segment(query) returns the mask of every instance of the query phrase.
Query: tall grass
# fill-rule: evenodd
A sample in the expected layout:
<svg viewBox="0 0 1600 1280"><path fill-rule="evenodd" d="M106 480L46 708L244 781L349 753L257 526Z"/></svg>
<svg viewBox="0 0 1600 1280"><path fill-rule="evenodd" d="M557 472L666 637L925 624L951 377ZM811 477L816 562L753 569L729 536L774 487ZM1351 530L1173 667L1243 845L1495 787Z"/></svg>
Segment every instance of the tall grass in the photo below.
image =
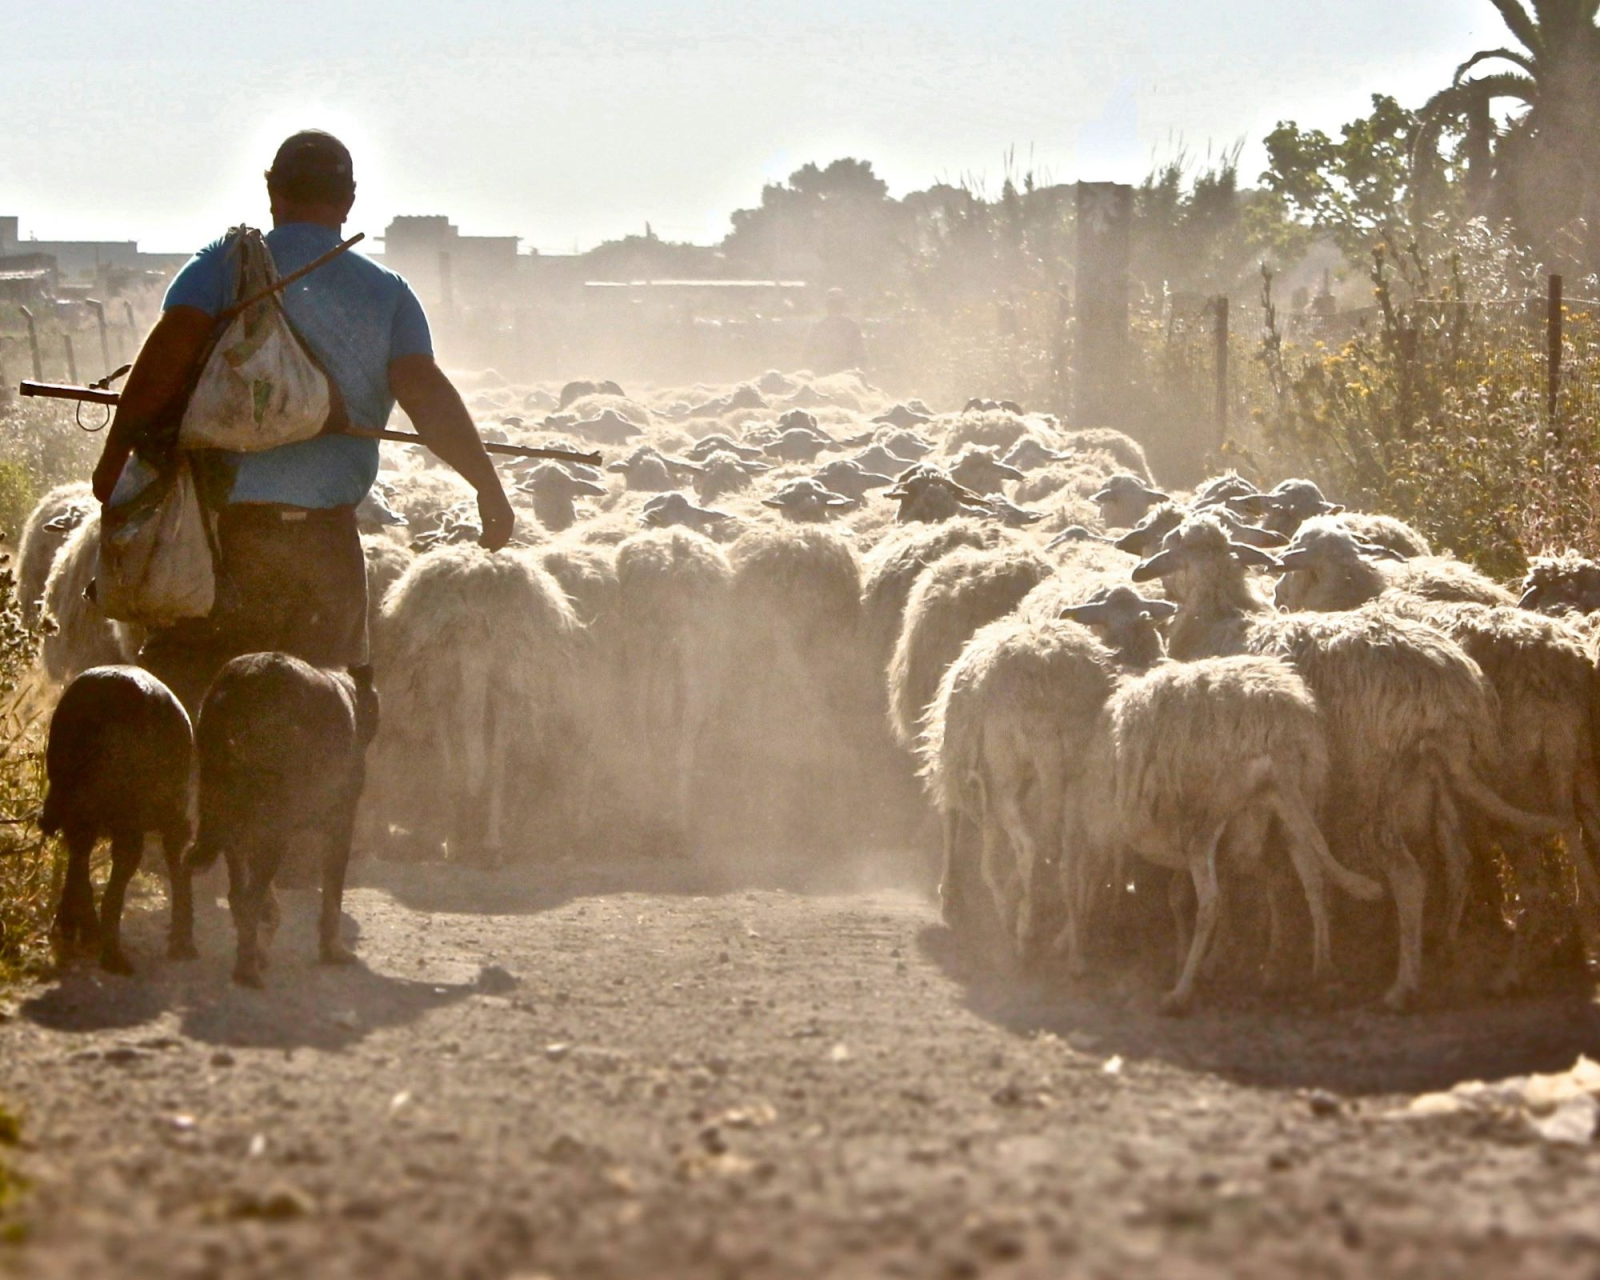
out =
<svg viewBox="0 0 1600 1280"><path fill-rule="evenodd" d="M1562 387L1553 416L1548 410L1544 278L1501 232L1480 221L1467 224L1432 253L1375 254L1370 271L1375 305L1369 322L1343 339L1287 341L1278 329L1268 286L1265 328L1248 425L1237 458L1266 477L1304 473L1342 502L1396 515L1418 526L1437 544L1504 578L1522 573L1531 554L1569 547L1595 552L1600 521L1600 318L1587 302L1566 308ZM1569 294L1595 297L1592 279Z"/></svg>
<svg viewBox="0 0 1600 1280"><path fill-rule="evenodd" d="M44 966L49 960L47 936L60 867L55 842L43 839L35 822L44 794L43 744L45 704L36 667L39 634L25 627L18 610L14 569L8 564L0 569L0 986Z"/></svg>

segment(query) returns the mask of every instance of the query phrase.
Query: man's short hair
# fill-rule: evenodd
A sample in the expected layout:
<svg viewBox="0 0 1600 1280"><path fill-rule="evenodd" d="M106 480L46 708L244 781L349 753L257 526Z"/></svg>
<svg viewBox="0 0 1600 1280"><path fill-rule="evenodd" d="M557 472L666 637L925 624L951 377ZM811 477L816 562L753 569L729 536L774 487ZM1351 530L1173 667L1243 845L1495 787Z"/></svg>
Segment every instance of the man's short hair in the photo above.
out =
<svg viewBox="0 0 1600 1280"><path fill-rule="evenodd" d="M353 165L349 152L337 138L321 130L308 130L294 134L282 143L265 175L270 193L300 204L339 204L352 198L354 191Z"/></svg>

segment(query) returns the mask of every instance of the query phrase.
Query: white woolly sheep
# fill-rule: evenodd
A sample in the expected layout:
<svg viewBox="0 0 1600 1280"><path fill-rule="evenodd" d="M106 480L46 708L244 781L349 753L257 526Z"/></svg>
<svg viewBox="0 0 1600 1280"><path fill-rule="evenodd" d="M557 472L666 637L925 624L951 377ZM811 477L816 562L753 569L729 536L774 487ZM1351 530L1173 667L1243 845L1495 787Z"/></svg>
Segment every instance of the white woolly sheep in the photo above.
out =
<svg viewBox="0 0 1600 1280"><path fill-rule="evenodd" d="M1002 493L1004 484L1025 479L1023 472L1000 461L995 449L968 445L950 466L948 474L958 484L974 492L987 496Z"/></svg>
<svg viewBox="0 0 1600 1280"><path fill-rule="evenodd" d="M1509 592L1461 561L1429 556L1405 560L1389 548L1361 540L1338 516L1313 517L1300 526L1288 548L1280 555L1280 567L1285 571L1275 593L1276 604L1286 609L1327 611L1354 608L1391 588L1428 600L1468 602L1510 606L1516 602Z"/></svg>
<svg viewBox="0 0 1600 1280"><path fill-rule="evenodd" d="M1228 505L1246 516L1259 519L1261 524L1272 531L1291 536L1308 520L1321 516L1341 515L1347 527L1364 541L1387 547L1402 558L1431 555L1431 550L1426 539L1414 529L1393 517L1348 511L1343 506L1327 502L1318 487L1311 481L1297 479L1284 481L1267 494L1236 495L1228 500Z"/></svg>
<svg viewBox="0 0 1600 1280"><path fill-rule="evenodd" d="M1188 518L1164 538L1162 550L1136 567L1131 576L1136 583L1161 578L1167 595L1180 605L1169 639L1170 654L1179 661L1243 653L1246 635L1253 620L1269 612L1271 607L1248 571L1252 568L1274 568L1277 564L1273 557L1260 549L1232 540L1221 522L1208 511Z"/></svg>
<svg viewBox="0 0 1600 1280"><path fill-rule="evenodd" d="M603 484L575 476L563 467L552 463L544 463L532 469L517 487L519 491L531 495L534 516L544 528L552 532L562 532L577 521L576 499L583 496L602 497L607 491Z"/></svg>
<svg viewBox="0 0 1600 1280"><path fill-rule="evenodd" d="M86 594L99 569L99 512L89 514L68 537L54 559L43 591L43 617L53 622L54 630L46 633L41 644L41 660L48 676L63 683L92 667L133 661L143 640L142 629L109 619Z"/></svg>
<svg viewBox="0 0 1600 1280"><path fill-rule="evenodd" d="M1162 1002L1168 1013L1186 1010L1217 924L1220 903L1219 862L1224 859L1249 871L1264 870L1267 855L1278 847L1269 837L1272 818L1277 819L1312 918L1314 978L1331 976L1330 932L1323 892L1324 875L1352 896L1369 900L1381 896L1379 885L1346 869L1334 857L1313 816L1324 800L1330 762L1315 700L1289 664L1270 658L1236 656L1162 665L1119 686L1103 712L1079 793L1081 825L1075 856L1063 858L1063 874L1070 930L1078 919L1082 893L1096 867L1118 862L1124 850L1190 877L1197 899L1195 926L1175 985ZM1079 943L1070 932L1065 939L1070 953Z"/></svg>
<svg viewBox="0 0 1600 1280"><path fill-rule="evenodd" d="M1105 527L1109 529L1134 527L1155 507L1170 500L1168 495L1147 485L1136 476L1126 473L1118 473L1108 478L1100 490L1090 496L1090 500L1098 504Z"/></svg>
<svg viewBox="0 0 1600 1280"><path fill-rule="evenodd" d="M916 582L908 598L900 633L887 673L890 725L898 744L912 748L944 672L976 630L985 623L1010 613L1035 586L1049 576L1054 567L1037 553L1020 546L990 549L964 548L952 551L932 565Z"/></svg>
<svg viewBox="0 0 1600 1280"><path fill-rule="evenodd" d="M854 459L840 459L829 463L817 471L812 478L831 492L861 501L871 489L893 487L894 479L889 475L867 471Z"/></svg>
<svg viewBox="0 0 1600 1280"><path fill-rule="evenodd" d="M552 731L562 718L577 620L565 593L530 551L503 551L491 554L469 544L437 549L417 558L387 593L373 651L386 713L374 754L386 766L375 770L387 801L382 811L416 823L426 836L443 838L454 855L471 850L496 858L503 848L507 794L522 757L538 757L554 747Z"/></svg>
<svg viewBox="0 0 1600 1280"><path fill-rule="evenodd" d="M1550 817L1560 824L1567 855L1575 869L1584 895L1591 904L1600 904L1600 880L1594 868L1593 853L1600 850L1600 789L1594 737L1595 668L1582 635L1558 620L1515 608L1421 601L1401 592L1386 592L1379 600L1380 607L1437 627L1457 642L1479 667L1497 695L1502 766L1495 778L1496 790L1521 809ZM1535 890L1527 883L1539 855L1536 849L1513 851L1513 867L1522 881L1518 896L1529 910ZM1519 979L1530 929L1520 929L1500 984L1512 985ZM1455 885L1457 893L1448 910L1449 937L1453 944L1463 904L1462 885Z"/></svg>
<svg viewBox="0 0 1600 1280"><path fill-rule="evenodd" d="M748 461L729 451L719 450L706 456L702 463L703 471L693 481L695 489L702 502L712 502L726 495L743 491L751 485L755 477L770 469L767 465Z"/></svg>
<svg viewBox="0 0 1600 1280"><path fill-rule="evenodd" d="M918 751L930 795L941 819L945 855L939 893L946 923L964 930L972 925L971 838L975 832L981 847L976 866L1007 936L1022 959L1030 955L1036 942L1041 886L1036 884L1037 871L1063 847L1063 797L1080 770L1099 713L1116 682L1111 655L1084 627L1052 618L1030 619L1015 615L992 621L976 631L944 673L928 712Z"/></svg>
<svg viewBox="0 0 1600 1280"><path fill-rule="evenodd" d="M1109 428L1091 428L1064 433L1060 437L1060 447L1074 453L1085 455L1102 454L1111 456L1117 467L1134 475L1145 483L1153 485L1154 481L1143 446L1124 433Z"/></svg>
<svg viewBox="0 0 1600 1280"><path fill-rule="evenodd" d="M900 633L906 603L918 578L932 564L959 547L988 548L1016 544L1016 536L998 524L966 518L930 525L915 524L896 527L866 556L863 567L863 629L868 661L879 674L884 674Z"/></svg>
<svg viewBox="0 0 1600 1280"><path fill-rule="evenodd" d="M732 569L723 551L703 536L680 529L643 531L617 547L619 649L624 706L635 720L617 726L642 752L638 773L647 810L662 817L667 839L679 850L687 847L691 826L691 792L701 735L716 703L728 628Z"/></svg>
<svg viewBox="0 0 1600 1280"><path fill-rule="evenodd" d="M884 496L899 504L897 523L933 523L948 520L964 514L993 515L992 511L983 497L956 483L941 471L927 464L918 464L901 475L894 488L887 491Z"/></svg>
<svg viewBox="0 0 1600 1280"><path fill-rule="evenodd" d="M679 525L702 532L737 518L727 512L698 506L680 492L675 491L656 495L640 507L639 522L647 528L660 528Z"/></svg>
<svg viewBox="0 0 1600 1280"><path fill-rule="evenodd" d="M728 549L733 573L727 669L739 675L727 682L704 748L713 808L733 821L743 849L798 842L818 836L823 847L836 847L859 828L874 792L865 783L867 751L881 729L860 644L860 569L849 541L825 526L788 524L747 529Z"/></svg>
<svg viewBox="0 0 1600 1280"><path fill-rule="evenodd" d="M1325 720L1333 768L1327 814L1367 866L1376 867L1386 879L1395 902L1399 935L1398 973L1384 1000L1393 1009L1407 1006L1420 990L1422 921L1426 881L1412 850L1436 846L1443 862L1450 902L1462 892L1472 859L1459 826L1463 806L1515 834L1552 834L1557 825L1510 806L1485 779L1499 776L1501 751L1495 694L1479 668L1456 643L1435 628L1369 607L1348 613L1271 615L1256 619L1246 638L1250 651L1290 661L1313 692Z"/></svg>
<svg viewBox="0 0 1600 1280"><path fill-rule="evenodd" d="M75 482L54 487L39 500L25 522L18 540L17 599L23 623L30 628L36 626L40 617L45 584L56 555L74 529L95 511L96 503L89 485L85 482Z"/></svg>
<svg viewBox="0 0 1600 1280"><path fill-rule="evenodd" d="M1570 551L1532 557L1529 568L1522 582L1518 607L1555 614L1587 615L1600 611L1600 562Z"/></svg>

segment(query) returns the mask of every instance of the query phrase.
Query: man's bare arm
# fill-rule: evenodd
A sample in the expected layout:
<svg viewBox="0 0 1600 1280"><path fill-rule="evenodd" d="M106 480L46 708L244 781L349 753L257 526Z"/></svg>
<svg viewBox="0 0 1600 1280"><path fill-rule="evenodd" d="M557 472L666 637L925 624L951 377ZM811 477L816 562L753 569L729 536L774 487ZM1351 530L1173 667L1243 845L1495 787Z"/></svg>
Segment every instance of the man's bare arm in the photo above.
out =
<svg viewBox="0 0 1600 1280"><path fill-rule="evenodd" d="M127 459L142 434L182 393L209 340L215 323L212 317L198 308L177 305L163 314L140 349L121 396L98 463L93 474L92 489L101 502L108 501Z"/></svg>
<svg viewBox="0 0 1600 1280"><path fill-rule="evenodd" d="M426 446L467 481L477 491L483 546L492 551L506 544L514 529L514 515L497 473L482 444L474 422L455 388L430 355L407 355L389 365L389 386Z"/></svg>

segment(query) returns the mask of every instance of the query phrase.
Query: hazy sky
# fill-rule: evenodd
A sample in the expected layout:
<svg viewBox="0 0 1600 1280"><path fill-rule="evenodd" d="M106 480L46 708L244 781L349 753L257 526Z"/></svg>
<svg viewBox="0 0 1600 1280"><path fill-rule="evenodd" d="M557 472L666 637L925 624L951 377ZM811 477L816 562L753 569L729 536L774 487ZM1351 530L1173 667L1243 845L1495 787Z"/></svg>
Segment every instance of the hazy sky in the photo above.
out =
<svg viewBox="0 0 1600 1280"><path fill-rule="evenodd" d="M302 126L331 128L353 148L359 192L350 227L379 235L391 214L447 213L468 234L513 234L546 251L567 251L652 225L661 236L711 242L727 231L727 214L803 163L850 155L869 158L895 194L969 174L997 190L1014 147L1014 167L1050 178L1137 180L1181 145L1197 157L1244 139L1247 179L1262 169L1261 137L1280 118L1332 129L1363 110L1373 90L1420 102L1471 49L1505 41L1489 0L1347 0L1341 4L1260 0L1024 0L942 3L937 0L646 0L350 4L341 2L0 0L0 208L40 238L137 238L147 250L187 251L236 222L267 219L260 176L280 138Z"/></svg>

